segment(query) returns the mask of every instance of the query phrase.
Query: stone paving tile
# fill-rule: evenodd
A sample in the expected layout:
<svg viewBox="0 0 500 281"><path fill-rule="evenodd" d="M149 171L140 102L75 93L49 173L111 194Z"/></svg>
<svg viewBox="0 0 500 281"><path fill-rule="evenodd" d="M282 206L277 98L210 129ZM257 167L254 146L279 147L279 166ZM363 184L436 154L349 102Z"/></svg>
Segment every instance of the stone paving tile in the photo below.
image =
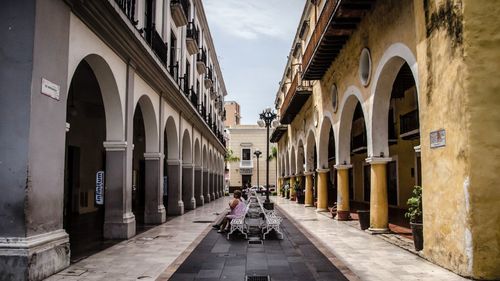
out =
<svg viewBox="0 0 500 281"><path fill-rule="evenodd" d="M89 280L118 280L122 281L135 280L141 276L151 277L141 280L154 280L168 268L206 229L209 223L193 223L197 220L214 221L218 216L214 213L219 213L227 207L228 197L214 201L174 218L135 237L117 244L109 248L72 265L67 269L46 279L46 281L55 281L66 280L70 281ZM66 276L62 275L65 271L74 269L84 269L88 271L80 276ZM192 269L194 275L187 274L182 276L177 280L194 280L201 268ZM146 237L158 237L150 241L142 240ZM213 239L213 247L218 239Z"/></svg>
<svg viewBox="0 0 500 281"><path fill-rule="evenodd" d="M213 231L209 232L172 276L170 280L209 280L213 278L220 280L243 281L245 276L260 275L270 275L273 281L287 280L308 281L327 280L331 281L342 280L347 280L337 268L291 223L285 218L282 224L284 236L284 240L272 239L265 240L263 244L250 244L240 237L233 237L228 241L225 235L221 235ZM200 269L194 279L186 279L192 277L196 268ZM219 270L217 271L207 271L208 267Z"/></svg>
<svg viewBox="0 0 500 281"><path fill-rule="evenodd" d="M329 250L337 258L362 280L376 281L383 280L399 280L404 281L409 280L434 281L438 280L455 281L469 280L429 262L422 258L373 235L367 233L351 226L347 223L334 220L320 213L316 213L314 208L307 208L302 205L280 197L272 197L279 209L292 218L296 224L306 231L307 235L311 235ZM314 256L314 250L309 247L301 247L301 251L305 251L306 255ZM288 257L289 262L299 261L299 259L294 260ZM328 277L320 277L324 280L333 280Z"/></svg>

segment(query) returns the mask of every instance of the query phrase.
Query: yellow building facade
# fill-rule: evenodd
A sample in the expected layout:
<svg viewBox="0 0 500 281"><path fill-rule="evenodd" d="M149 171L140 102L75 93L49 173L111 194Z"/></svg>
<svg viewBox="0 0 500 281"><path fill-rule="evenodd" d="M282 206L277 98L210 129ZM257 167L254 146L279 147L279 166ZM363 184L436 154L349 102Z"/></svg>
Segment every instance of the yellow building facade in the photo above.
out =
<svg viewBox="0 0 500 281"><path fill-rule="evenodd" d="M500 164L499 98L500 80L496 78L500 65L499 7L491 1L455 0L423 1L419 0L387 1L331 1L319 0L306 3L276 98L276 108L282 125L273 133L272 140L278 144L278 182L280 186L298 177L305 183L305 206L316 207L318 211L325 211L336 202L339 210L339 219L348 219L352 210L370 210L370 232L387 233L389 223L408 225L404 217L414 186L423 186L423 200L424 258L463 276L491 280L500 279L500 206L500 189L495 185Z"/></svg>

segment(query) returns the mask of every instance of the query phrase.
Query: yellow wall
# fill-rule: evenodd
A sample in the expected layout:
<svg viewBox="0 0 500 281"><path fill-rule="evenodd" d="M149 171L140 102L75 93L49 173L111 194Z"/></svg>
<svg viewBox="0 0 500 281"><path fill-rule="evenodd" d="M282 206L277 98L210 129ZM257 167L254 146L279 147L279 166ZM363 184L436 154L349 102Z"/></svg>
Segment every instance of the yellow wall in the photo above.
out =
<svg viewBox="0 0 500 281"><path fill-rule="evenodd" d="M473 239L472 244L473 259L472 268L473 276L480 278L500 279L500 189L499 185L500 157L500 47L500 7L498 1L476 0L466 0L464 4L464 29L465 63L467 67L467 77L465 81L468 103L468 124L470 147L468 158L470 166L470 174L468 186L463 187L467 190L465 204L469 204L469 212L468 222Z"/></svg>

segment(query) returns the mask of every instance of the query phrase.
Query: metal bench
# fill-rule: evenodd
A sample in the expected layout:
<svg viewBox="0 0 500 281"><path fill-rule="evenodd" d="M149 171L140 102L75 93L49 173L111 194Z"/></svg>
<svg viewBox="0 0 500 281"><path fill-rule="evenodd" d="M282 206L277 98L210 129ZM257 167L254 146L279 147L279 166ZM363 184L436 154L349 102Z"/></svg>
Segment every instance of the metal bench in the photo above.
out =
<svg viewBox="0 0 500 281"><path fill-rule="evenodd" d="M279 216L273 211L274 212L265 212L265 220L264 224L262 228L263 236L263 240L265 240L267 234L268 234L273 230L277 231L275 232L281 235L281 239L283 239L283 234L280 227L281 223L283 219Z"/></svg>
<svg viewBox="0 0 500 281"><path fill-rule="evenodd" d="M248 212L250 204L248 203L246 206L245 211L243 215L237 218L232 219L230 223L230 230L227 235L227 239L229 239L230 235L231 234L235 231L238 230L243 234L244 234L246 239L248 239L248 228L245 222L245 217Z"/></svg>

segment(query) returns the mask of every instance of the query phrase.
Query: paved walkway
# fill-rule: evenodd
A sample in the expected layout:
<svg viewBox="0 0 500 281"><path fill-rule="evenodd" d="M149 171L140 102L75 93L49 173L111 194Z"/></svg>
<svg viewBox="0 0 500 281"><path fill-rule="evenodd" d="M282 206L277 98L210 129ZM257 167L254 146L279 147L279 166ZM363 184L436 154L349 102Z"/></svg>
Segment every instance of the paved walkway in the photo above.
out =
<svg viewBox="0 0 500 281"><path fill-rule="evenodd" d="M162 224L133 238L122 242L72 265L67 269L46 279L47 281L68 280L121 280L125 281L140 280L154 280L168 268L182 262L184 252L192 245L193 241L198 241L206 235L208 228L217 217L216 212L220 212L227 208L228 197L216 200L183 215L174 218Z"/></svg>
<svg viewBox="0 0 500 281"><path fill-rule="evenodd" d="M319 248L325 247L362 280L425 280L434 281L438 280L457 281L467 280L445 269L433 264L418 256L389 243L378 237L369 234L346 223L333 220L327 216L316 213L314 208L307 208L302 205L280 197L273 197L272 200L277 203L278 209L289 216L300 229L308 233L307 235L314 240Z"/></svg>
<svg viewBox="0 0 500 281"><path fill-rule="evenodd" d="M222 235L213 230L207 235L169 280L174 281L213 281L217 280L244 281L246 276L270 276L272 281L347 281L346 277L291 223L285 218L282 223L283 239L278 239L274 233L266 237L262 244L249 244L244 236L232 235L230 240L226 240L226 235Z"/></svg>

